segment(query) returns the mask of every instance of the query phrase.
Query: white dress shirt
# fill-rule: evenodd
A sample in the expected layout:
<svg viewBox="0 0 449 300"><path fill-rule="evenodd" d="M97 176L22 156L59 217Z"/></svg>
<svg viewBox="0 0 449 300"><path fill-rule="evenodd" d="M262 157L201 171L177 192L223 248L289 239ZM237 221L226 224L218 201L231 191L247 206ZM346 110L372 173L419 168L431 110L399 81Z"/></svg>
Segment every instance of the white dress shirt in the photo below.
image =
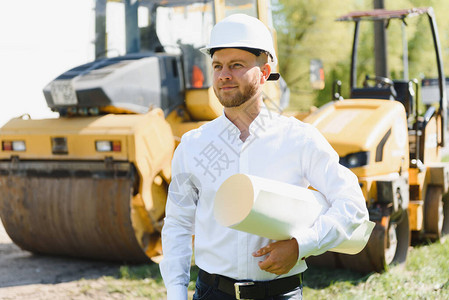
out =
<svg viewBox="0 0 449 300"><path fill-rule="evenodd" d="M194 245L196 265L209 273L222 275L236 279L267 280L293 275L305 271L307 267L303 258L321 254L349 238L356 227L368 218L367 208L356 177L351 171L339 164L339 158L337 154L317 129L292 117L288 118L264 108L249 127L250 135L243 143L239 137L241 131L224 115L200 127L185 134L175 152L172 164L172 180L167 201L165 222L162 232L163 251L164 257L160 264L161 273L166 286L169 300L187 299L187 287L189 279L192 249L192 235L195 235ZM288 274L280 276L261 270L257 264L266 257L253 257L252 253L272 242L272 240L221 226L213 217L213 197L223 181L235 173L243 173L280 181L303 187L313 186L323 194L332 206L325 214L320 216L311 228L294 233L299 249L299 258L297 263Z"/></svg>

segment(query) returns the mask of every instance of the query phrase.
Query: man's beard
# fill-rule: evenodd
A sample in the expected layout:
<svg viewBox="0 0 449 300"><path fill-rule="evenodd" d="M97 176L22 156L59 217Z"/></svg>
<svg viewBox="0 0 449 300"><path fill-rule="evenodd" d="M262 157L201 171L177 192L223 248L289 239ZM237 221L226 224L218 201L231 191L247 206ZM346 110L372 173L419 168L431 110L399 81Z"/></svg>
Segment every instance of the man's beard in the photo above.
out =
<svg viewBox="0 0 449 300"><path fill-rule="evenodd" d="M229 108L239 106L251 99L258 93L258 86L256 80L258 79L255 79L255 81L250 83L246 85L242 93L238 89L234 94L230 95L222 96L218 93L217 92L215 88L214 89L216 95L222 105Z"/></svg>

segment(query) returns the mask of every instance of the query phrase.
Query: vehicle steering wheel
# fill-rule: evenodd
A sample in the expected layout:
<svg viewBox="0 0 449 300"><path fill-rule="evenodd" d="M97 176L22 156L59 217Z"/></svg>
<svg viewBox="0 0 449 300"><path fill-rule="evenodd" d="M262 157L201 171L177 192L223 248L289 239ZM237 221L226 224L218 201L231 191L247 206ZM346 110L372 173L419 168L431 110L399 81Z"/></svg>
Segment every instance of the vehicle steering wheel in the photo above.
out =
<svg viewBox="0 0 449 300"><path fill-rule="evenodd" d="M366 75L365 79L363 82L363 86L366 87L372 87L383 88L392 87L394 86L394 82L389 78L380 76L376 76L372 77L368 75ZM373 82L375 86L371 86L369 83L369 82Z"/></svg>

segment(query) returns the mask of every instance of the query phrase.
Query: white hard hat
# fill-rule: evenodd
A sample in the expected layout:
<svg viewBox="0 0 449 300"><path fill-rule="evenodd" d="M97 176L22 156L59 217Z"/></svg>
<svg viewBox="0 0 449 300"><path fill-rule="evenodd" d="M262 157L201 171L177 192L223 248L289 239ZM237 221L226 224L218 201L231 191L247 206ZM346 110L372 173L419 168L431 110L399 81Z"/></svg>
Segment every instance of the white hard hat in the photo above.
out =
<svg viewBox="0 0 449 300"><path fill-rule="evenodd" d="M211 50L219 48L246 48L246 50L254 49L255 50L266 51L273 61L273 66L277 65L277 58L274 48L272 35L267 27L259 19L243 14L234 14L227 17L216 24L211 31L210 42L206 47L200 49L200 51L208 55L211 55ZM276 72L270 79L275 80L279 78L279 76Z"/></svg>

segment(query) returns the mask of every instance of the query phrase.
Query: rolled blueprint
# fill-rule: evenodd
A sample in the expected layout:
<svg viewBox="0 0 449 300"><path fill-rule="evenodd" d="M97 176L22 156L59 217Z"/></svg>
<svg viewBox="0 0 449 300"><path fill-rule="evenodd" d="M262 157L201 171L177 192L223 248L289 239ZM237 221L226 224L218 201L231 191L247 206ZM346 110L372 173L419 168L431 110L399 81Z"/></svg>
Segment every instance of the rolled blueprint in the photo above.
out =
<svg viewBox="0 0 449 300"><path fill-rule="evenodd" d="M223 182L216 193L214 203L214 216L221 225L260 236L275 240L283 240L290 239L295 231L311 227L319 216L328 210L330 204L321 193L310 189L259 177L242 174L235 174ZM351 254L355 254L361 251L367 243L375 223L365 220L353 233L351 238L329 251Z"/></svg>

